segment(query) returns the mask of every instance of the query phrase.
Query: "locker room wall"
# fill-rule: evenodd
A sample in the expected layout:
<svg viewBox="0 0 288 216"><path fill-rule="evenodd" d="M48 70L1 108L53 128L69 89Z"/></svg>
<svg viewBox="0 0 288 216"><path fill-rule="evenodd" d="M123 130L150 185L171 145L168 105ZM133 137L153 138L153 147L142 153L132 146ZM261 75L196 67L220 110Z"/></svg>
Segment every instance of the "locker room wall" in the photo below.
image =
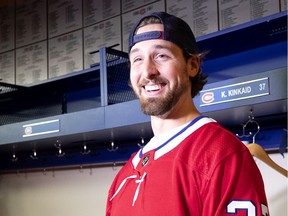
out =
<svg viewBox="0 0 288 216"><path fill-rule="evenodd" d="M119 166L113 167L111 164L111 167L89 169L69 170L65 171L45 172L9 174L0 176L0 215L7 216L75 216L104 216L106 201L108 190L115 176L121 167ZM255 160L262 174L265 184L269 207L271 216L287 216L287 189L288 183L287 178L282 175L255 157ZM281 154L270 154L270 157L281 166L287 169L287 153L285 153L283 158Z"/></svg>
<svg viewBox="0 0 288 216"><path fill-rule="evenodd" d="M105 206L108 189L113 179L120 167L113 171L112 167L89 169L70 170L64 171L46 172L9 174L0 176L0 216L52 216L101 216L105 215ZM261 171L265 182L271 216L287 216L287 179L279 174L271 168L261 162L256 160ZM274 154L270 156L279 164L287 168L287 153L284 160L280 154Z"/></svg>

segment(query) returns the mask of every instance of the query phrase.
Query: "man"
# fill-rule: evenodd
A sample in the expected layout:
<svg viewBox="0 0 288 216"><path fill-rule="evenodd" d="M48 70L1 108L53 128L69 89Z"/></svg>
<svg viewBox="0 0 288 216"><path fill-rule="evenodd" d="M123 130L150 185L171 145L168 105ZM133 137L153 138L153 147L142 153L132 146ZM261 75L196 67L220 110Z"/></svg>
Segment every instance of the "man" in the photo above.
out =
<svg viewBox="0 0 288 216"><path fill-rule="evenodd" d="M139 99L143 113L151 116L151 121L154 137L140 150L136 153L118 173L109 191L106 215L144 216L182 216L186 215L201 216L220 216L224 215L251 216L269 215L262 177L248 149L231 133L223 128L212 119L202 116L197 110L191 98L198 94L206 82L206 78L200 69L201 55L198 51L194 36L190 28L183 20L163 12L156 12L145 16L137 22L131 32L129 39L130 79L132 87Z"/></svg>

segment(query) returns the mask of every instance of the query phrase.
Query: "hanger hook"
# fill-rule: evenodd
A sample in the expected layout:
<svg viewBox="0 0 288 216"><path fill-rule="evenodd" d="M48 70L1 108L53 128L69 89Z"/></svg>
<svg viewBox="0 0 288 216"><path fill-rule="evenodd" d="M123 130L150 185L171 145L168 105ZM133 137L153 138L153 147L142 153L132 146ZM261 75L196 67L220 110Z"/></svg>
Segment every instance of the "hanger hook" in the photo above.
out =
<svg viewBox="0 0 288 216"><path fill-rule="evenodd" d="M106 149L110 152L117 151L118 149L117 145L116 148L113 141L111 141L111 148L110 149L108 148Z"/></svg>
<svg viewBox="0 0 288 216"><path fill-rule="evenodd" d="M136 144L141 148L145 146L145 142L144 137L141 137L141 144L139 143Z"/></svg>
<svg viewBox="0 0 288 216"><path fill-rule="evenodd" d="M18 159L17 155L16 157L16 152L15 147L16 149L15 145L13 145L12 156L12 162L16 162Z"/></svg>
<svg viewBox="0 0 288 216"><path fill-rule="evenodd" d="M36 144L34 144L34 149L33 147L32 151L34 153L29 156L34 160L38 159L37 148L36 149Z"/></svg>
<svg viewBox="0 0 288 216"><path fill-rule="evenodd" d="M59 151L56 153L57 157L63 157L65 154L65 152L63 152L61 144L61 141L60 140L56 140L56 143L54 144L57 150Z"/></svg>
<svg viewBox="0 0 288 216"><path fill-rule="evenodd" d="M256 120L255 119L253 115L253 111L251 108L250 113L251 113L248 117L248 121L243 125L242 130L242 135L235 134L237 135L235 136L241 137L239 138L245 137L249 137L253 134L252 138L252 142L255 143L256 136L259 132L260 130L260 126ZM246 133L247 125L249 125L250 124L256 124L256 128L257 128L256 132L252 133L250 130L248 133L247 135Z"/></svg>
<svg viewBox="0 0 288 216"><path fill-rule="evenodd" d="M253 123L251 124L256 124L256 128L257 128L256 132L254 132L254 135L250 130L249 133L251 135L253 134L252 138L252 142L255 143L256 136L259 132L260 130L260 126L257 121L256 122L253 115L252 118L251 116L249 121L248 119L248 122L243 126L243 130L245 130L247 126L247 125Z"/></svg>
<svg viewBox="0 0 288 216"><path fill-rule="evenodd" d="M91 152L89 148L88 150L88 148L85 142L84 142L83 146L83 150L79 152L82 153L80 154L86 155L90 153Z"/></svg>

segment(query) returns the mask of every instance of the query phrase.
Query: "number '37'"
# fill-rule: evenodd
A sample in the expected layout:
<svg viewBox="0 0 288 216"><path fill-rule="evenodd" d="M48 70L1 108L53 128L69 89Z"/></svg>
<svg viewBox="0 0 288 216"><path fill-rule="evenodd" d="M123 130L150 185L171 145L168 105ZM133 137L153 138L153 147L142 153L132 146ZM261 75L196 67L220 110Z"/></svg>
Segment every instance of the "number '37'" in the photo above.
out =
<svg viewBox="0 0 288 216"><path fill-rule="evenodd" d="M246 212L246 216L257 216L256 213L257 210L255 205L250 201L246 201L232 200L227 206L227 212L228 214L232 214L237 215L237 211L240 210L245 210ZM262 216L269 216L269 214L268 207L263 204L261 204L261 208Z"/></svg>

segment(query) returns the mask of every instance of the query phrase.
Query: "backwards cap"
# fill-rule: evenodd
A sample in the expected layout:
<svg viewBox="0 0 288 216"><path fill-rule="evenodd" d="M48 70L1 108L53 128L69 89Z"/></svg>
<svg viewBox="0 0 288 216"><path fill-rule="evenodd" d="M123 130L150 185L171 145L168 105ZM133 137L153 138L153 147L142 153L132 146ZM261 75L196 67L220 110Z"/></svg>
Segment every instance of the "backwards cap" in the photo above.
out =
<svg viewBox="0 0 288 216"><path fill-rule="evenodd" d="M155 12L148 14L143 17L136 22L133 27L129 37L129 54L131 49L136 43L147 40L156 39L161 39L172 42L177 45L185 51L191 54L195 54L198 50L194 34L187 23L183 20L175 16L169 14L165 12ZM147 17L156 17L160 20L163 25L165 31L155 31L145 32L140 34L136 34L136 31L140 23Z"/></svg>

